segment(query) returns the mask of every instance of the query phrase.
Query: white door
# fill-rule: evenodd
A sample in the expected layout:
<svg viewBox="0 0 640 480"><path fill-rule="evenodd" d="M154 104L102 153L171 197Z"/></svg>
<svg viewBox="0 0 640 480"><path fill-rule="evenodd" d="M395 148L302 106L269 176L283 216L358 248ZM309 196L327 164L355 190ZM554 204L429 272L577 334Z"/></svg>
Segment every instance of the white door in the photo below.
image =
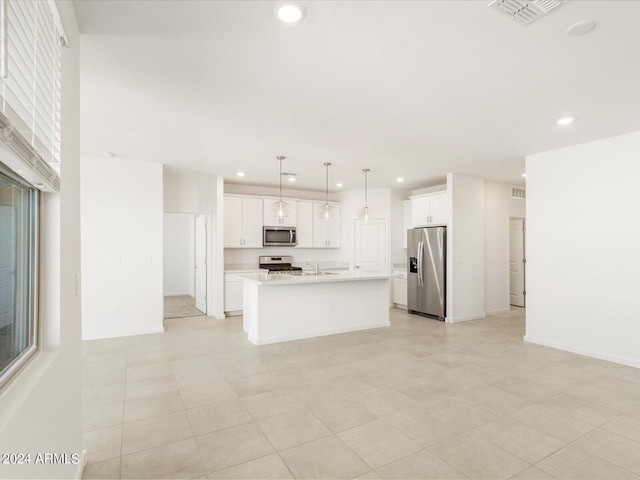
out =
<svg viewBox="0 0 640 480"><path fill-rule="evenodd" d="M14 319L15 254L15 228L14 211L12 206L0 206L0 328L3 328L14 322Z"/></svg>
<svg viewBox="0 0 640 480"><path fill-rule="evenodd" d="M354 241L355 247L354 265L356 270L372 272L383 272L388 271L387 259L386 236L386 219L373 219L366 222L359 220L355 220L355 237Z"/></svg>
<svg viewBox="0 0 640 480"><path fill-rule="evenodd" d="M206 215L197 215L195 222L195 294L196 308L200 311L206 314L207 310L206 305L207 275L207 238Z"/></svg>
<svg viewBox="0 0 640 480"><path fill-rule="evenodd" d="M525 307L525 258L524 241L525 225L523 219L512 219L510 222L510 253L509 264L510 286L510 302L512 305Z"/></svg>

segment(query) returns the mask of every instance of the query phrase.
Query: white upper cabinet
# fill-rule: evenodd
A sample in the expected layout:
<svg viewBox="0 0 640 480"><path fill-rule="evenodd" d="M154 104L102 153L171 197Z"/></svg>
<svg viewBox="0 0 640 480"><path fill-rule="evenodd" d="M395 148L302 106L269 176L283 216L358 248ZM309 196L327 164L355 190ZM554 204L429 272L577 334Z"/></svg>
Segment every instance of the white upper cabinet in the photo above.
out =
<svg viewBox="0 0 640 480"><path fill-rule="evenodd" d="M224 195L224 248L262 248L263 206L262 198Z"/></svg>
<svg viewBox="0 0 640 480"><path fill-rule="evenodd" d="M296 209L297 224L296 228L297 240L297 248L309 248L313 247L313 203L310 201L298 201Z"/></svg>
<svg viewBox="0 0 640 480"><path fill-rule="evenodd" d="M411 197L411 225L409 228L432 225L446 225L449 221L449 210L447 191L439 192Z"/></svg>
<svg viewBox="0 0 640 480"><path fill-rule="evenodd" d="M283 198L283 201L289 204L290 211L287 217L280 219L276 218L272 212L272 205L281 199L278 197L263 197L263 226L279 226L296 227L296 206L297 202L295 199L287 198Z"/></svg>
<svg viewBox="0 0 640 480"><path fill-rule="evenodd" d="M312 216L313 232L313 247L322 248L336 248L340 247L340 205L332 202L329 203L334 207L334 215L327 220L320 218L321 212L324 202L313 202L313 212Z"/></svg>

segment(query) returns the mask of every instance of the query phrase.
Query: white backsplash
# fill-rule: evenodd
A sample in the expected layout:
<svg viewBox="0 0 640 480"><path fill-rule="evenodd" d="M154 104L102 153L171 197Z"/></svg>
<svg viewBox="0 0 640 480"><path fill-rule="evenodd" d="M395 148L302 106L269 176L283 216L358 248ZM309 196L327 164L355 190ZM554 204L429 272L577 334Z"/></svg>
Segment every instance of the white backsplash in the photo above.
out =
<svg viewBox="0 0 640 480"><path fill-rule="evenodd" d="M224 248L224 260L225 264L256 264L257 267L259 256L273 256L288 255L292 256L295 263L299 263L321 261L347 261L341 258L341 249L305 248L285 247L267 247L259 249L233 248Z"/></svg>

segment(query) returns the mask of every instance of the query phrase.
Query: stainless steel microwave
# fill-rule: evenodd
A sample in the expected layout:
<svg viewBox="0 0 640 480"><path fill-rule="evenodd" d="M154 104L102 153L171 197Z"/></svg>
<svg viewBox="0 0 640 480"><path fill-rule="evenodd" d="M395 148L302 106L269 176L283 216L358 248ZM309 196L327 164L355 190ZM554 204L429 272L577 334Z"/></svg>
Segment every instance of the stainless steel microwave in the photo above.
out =
<svg viewBox="0 0 640 480"><path fill-rule="evenodd" d="M296 227L268 226L263 226L263 246L293 246L297 245Z"/></svg>

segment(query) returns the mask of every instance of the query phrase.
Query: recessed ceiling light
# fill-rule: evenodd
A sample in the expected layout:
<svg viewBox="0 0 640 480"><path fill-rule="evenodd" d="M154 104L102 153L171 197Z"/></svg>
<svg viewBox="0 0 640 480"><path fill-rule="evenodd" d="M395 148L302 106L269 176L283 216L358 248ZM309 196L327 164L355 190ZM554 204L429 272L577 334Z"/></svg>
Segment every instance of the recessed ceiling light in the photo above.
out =
<svg viewBox="0 0 640 480"><path fill-rule="evenodd" d="M289 176L288 178L289 182L295 182L296 180L295 176Z"/></svg>
<svg viewBox="0 0 640 480"><path fill-rule="evenodd" d="M586 21L581 21L574 24L570 26L567 30L567 34L570 36L581 36L586 34L593 30L596 26L596 22L592 20L584 20Z"/></svg>
<svg viewBox="0 0 640 480"><path fill-rule="evenodd" d="M239 177L244 177L245 175L245 173L241 171L237 171L239 172L236 172L236 175Z"/></svg>
<svg viewBox="0 0 640 480"><path fill-rule="evenodd" d="M561 126L566 126L574 122L575 119L572 117L565 117L558 119L556 123Z"/></svg>
<svg viewBox="0 0 640 480"><path fill-rule="evenodd" d="M527 176L527 174L526 173L522 173L522 177L526 178Z"/></svg>
<svg viewBox="0 0 640 480"><path fill-rule="evenodd" d="M395 179L397 180L396 181L400 183L404 182L405 179L403 177L399 177Z"/></svg>
<svg viewBox="0 0 640 480"><path fill-rule="evenodd" d="M106 152L105 151L104 156L108 158L112 158L116 157L116 153L112 152Z"/></svg>
<svg viewBox="0 0 640 480"><path fill-rule="evenodd" d="M337 184L336 182L336 187L341 188L339 187L343 187L343 183L339 182Z"/></svg>
<svg viewBox="0 0 640 480"><path fill-rule="evenodd" d="M286 3L288 4L283 4L277 7L276 12L277 17L282 21L286 23L293 23L297 22L301 20L304 14L304 10L302 6Z"/></svg>

